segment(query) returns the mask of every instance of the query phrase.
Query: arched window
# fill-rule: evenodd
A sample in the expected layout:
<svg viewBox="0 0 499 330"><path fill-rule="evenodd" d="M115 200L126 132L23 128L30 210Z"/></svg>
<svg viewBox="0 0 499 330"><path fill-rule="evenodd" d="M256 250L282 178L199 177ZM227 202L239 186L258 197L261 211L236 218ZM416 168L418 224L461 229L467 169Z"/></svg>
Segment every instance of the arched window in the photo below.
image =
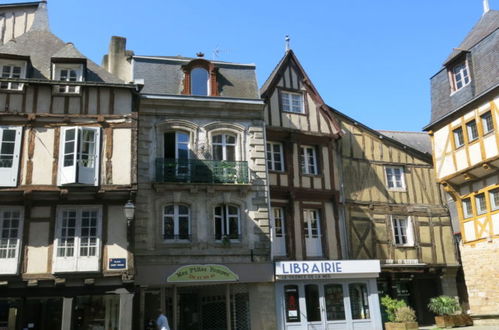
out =
<svg viewBox="0 0 499 330"><path fill-rule="evenodd" d="M229 134L220 134L212 136L212 142L213 160L218 160L235 161L236 147L236 136Z"/></svg>
<svg viewBox="0 0 499 330"><path fill-rule="evenodd" d="M191 95L208 96L209 94L209 75L208 71L203 68L197 67L191 70Z"/></svg>
<svg viewBox="0 0 499 330"><path fill-rule="evenodd" d="M231 205L223 204L215 207L214 212L215 238L215 240L224 240L222 239L238 240L240 237L240 211L238 207Z"/></svg>
<svg viewBox="0 0 499 330"><path fill-rule="evenodd" d="M180 204L170 204L164 207L163 216L163 238L166 240L190 240L190 210L188 206Z"/></svg>

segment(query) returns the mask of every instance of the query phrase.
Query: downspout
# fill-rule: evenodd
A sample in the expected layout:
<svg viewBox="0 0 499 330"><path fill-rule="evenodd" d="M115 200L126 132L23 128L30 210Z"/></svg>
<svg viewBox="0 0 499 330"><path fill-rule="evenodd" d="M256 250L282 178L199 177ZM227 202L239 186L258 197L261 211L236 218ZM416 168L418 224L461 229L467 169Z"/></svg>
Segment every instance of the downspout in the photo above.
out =
<svg viewBox="0 0 499 330"><path fill-rule="evenodd" d="M269 224L270 244L270 257L272 262L274 259L273 238L273 234L274 230L273 225L271 205L270 186L269 175L266 156L267 158L267 148L266 127L266 123L264 119L263 122L263 126L264 148L265 162L266 184L267 199L268 215Z"/></svg>

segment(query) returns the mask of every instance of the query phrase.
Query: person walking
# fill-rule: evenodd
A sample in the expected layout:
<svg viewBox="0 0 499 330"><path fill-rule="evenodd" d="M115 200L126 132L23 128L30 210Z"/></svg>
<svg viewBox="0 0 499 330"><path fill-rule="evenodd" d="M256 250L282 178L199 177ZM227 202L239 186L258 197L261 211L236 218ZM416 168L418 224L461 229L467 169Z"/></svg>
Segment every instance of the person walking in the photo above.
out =
<svg viewBox="0 0 499 330"><path fill-rule="evenodd" d="M171 330L168 323L167 317L166 317L161 309L159 309L158 312L158 316L156 320L157 329L160 330Z"/></svg>

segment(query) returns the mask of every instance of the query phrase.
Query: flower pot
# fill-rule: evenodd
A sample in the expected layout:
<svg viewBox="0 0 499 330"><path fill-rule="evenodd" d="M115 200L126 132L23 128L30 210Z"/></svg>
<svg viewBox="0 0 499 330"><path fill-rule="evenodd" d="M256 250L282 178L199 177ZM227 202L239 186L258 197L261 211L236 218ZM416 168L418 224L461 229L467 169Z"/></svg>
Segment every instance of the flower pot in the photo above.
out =
<svg viewBox="0 0 499 330"><path fill-rule="evenodd" d="M385 325L385 329L388 330L418 330L418 323L416 322L386 322Z"/></svg>
<svg viewBox="0 0 499 330"><path fill-rule="evenodd" d="M455 326L454 318L452 317L455 315L445 315L441 316L435 316L435 322L437 327L440 328L450 328Z"/></svg>

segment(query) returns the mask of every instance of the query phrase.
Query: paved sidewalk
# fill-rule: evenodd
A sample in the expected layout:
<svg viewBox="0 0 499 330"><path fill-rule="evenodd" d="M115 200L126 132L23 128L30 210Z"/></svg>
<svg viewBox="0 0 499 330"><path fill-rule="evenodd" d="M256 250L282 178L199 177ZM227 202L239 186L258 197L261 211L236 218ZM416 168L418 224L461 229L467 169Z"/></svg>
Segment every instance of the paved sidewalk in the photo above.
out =
<svg viewBox="0 0 499 330"><path fill-rule="evenodd" d="M462 327L448 328L446 329L455 330L499 330L499 326L492 326L478 325L476 326L470 326ZM433 326L429 326L419 327L419 329L428 330L440 329L442 328L437 328L434 324Z"/></svg>

